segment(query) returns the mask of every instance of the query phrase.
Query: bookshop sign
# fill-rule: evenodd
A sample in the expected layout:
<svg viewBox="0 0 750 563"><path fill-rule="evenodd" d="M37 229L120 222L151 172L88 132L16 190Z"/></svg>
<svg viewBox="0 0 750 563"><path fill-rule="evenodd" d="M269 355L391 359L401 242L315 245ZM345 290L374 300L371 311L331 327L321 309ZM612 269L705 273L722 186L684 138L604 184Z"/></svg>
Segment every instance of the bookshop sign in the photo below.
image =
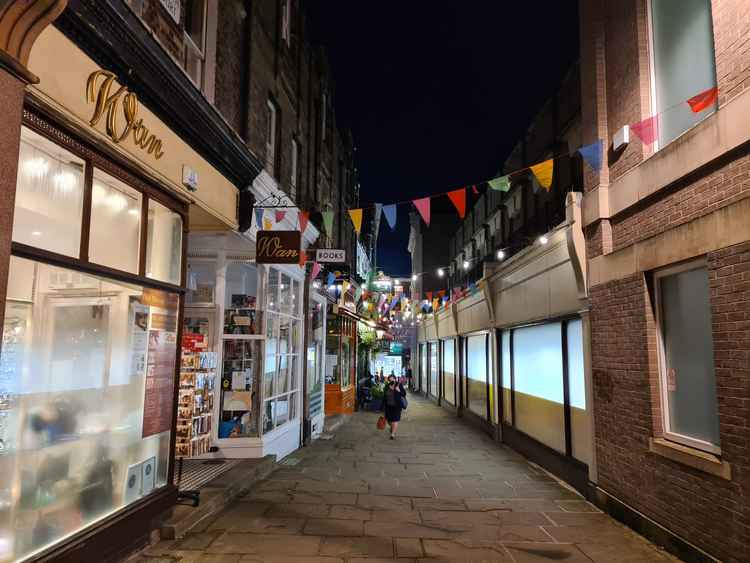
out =
<svg viewBox="0 0 750 563"><path fill-rule="evenodd" d="M266 231L262 230L257 232L256 245L256 263L261 264L299 264L299 260L301 244L301 235L300 231Z"/></svg>

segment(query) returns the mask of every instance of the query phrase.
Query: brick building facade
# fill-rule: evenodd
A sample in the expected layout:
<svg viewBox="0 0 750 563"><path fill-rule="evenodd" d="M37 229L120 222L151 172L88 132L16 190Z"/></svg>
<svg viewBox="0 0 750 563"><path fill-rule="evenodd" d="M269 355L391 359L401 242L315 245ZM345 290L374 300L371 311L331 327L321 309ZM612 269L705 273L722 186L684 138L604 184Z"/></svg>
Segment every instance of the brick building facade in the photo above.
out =
<svg viewBox="0 0 750 563"><path fill-rule="evenodd" d="M699 558L705 553L725 561L746 561L750 550L750 367L750 222L750 160L747 142L750 138L750 69L746 64L750 34L748 1L720 0L679 3L680 13L670 13L669 3L661 0L631 0L620 2L580 1L582 120L583 145L602 137L609 149L601 172L586 169L583 211L589 268L596 470L594 492L601 504L650 537L686 557ZM614 153L611 140L622 127L658 113L661 137L651 146L631 134L628 146ZM711 86L719 87L718 105L692 116L683 101ZM710 79L698 85L680 77L704 73ZM685 112L683 126L672 126L676 112ZM670 61L662 56L670 48Z"/></svg>

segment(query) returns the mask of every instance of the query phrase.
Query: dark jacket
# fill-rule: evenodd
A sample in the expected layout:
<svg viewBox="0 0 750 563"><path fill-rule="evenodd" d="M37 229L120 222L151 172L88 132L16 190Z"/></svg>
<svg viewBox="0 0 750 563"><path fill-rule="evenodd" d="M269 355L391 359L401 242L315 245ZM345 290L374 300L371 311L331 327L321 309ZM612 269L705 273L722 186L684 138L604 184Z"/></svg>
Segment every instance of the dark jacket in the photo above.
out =
<svg viewBox="0 0 750 563"><path fill-rule="evenodd" d="M402 410L401 404L400 397L406 397L406 392L402 384L398 383L395 390L391 390L391 387L386 387L383 398L383 402L382 407L384 413L388 407L389 410ZM392 396L393 404L388 406L389 399L389 394L394 395Z"/></svg>

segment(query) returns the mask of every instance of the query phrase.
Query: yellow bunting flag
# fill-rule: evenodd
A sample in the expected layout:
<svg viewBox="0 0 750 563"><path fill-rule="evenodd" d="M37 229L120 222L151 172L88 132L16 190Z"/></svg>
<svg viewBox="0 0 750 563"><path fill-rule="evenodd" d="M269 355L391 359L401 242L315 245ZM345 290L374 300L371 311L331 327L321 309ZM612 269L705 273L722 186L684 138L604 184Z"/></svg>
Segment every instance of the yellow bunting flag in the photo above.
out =
<svg viewBox="0 0 750 563"><path fill-rule="evenodd" d="M360 207L360 209L350 209L348 212L350 216L354 226L357 235L359 235L361 228L363 211Z"/></svg>
<svg viewBox="0 0 750 563"><path fill-rule="evenodd" d="M272 226L273 228L271 221L267 218L263 217L264 230L272 230Z"/></svg>
<svg viewBox="0 0 750 563"><path fill-rule="evenodd" d="M553 158L530 167L531 170L541 187L548 191L551 187L553 176L554 162Z"/></svg>

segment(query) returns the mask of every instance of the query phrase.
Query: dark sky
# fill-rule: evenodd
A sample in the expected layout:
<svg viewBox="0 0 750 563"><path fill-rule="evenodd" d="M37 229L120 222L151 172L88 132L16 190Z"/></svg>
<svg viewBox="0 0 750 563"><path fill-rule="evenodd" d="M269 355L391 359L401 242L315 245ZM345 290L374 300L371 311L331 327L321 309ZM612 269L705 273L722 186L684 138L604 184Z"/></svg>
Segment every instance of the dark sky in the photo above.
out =
<svg viewBox="0 0 750 563"><path fill-rule="evenodd" d="M353 129L362 191L361 204L398 201L442 192L491 177L501 168L503 161L525 130L532 116L551 95L578 53L577 1L573 0L528 0L522 3L499 0L460 2L427 1L315 0L309 1L313 40L327 47L334 74L338 123ZM379 268L395 276L410 273L410 260L406 247L408 240L408 212L412 205L400 205L397 230L392 233L383 219L378 250Z"/></svg>

